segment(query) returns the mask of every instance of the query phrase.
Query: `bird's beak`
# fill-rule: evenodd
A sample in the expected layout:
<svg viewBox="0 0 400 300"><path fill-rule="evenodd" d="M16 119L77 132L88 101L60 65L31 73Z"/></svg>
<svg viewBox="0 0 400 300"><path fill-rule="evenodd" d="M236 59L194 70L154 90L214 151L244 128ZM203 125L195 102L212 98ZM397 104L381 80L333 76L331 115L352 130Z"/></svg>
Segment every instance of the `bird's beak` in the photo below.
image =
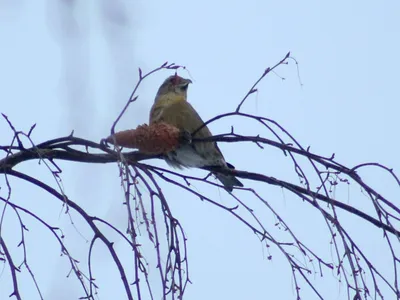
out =
<svg viewBox="0 0 400 300"><path fill-rule="evenodd" d="M182 77L182 80L180 82L177 86L179 89L184 90L186 91L188 88L189 83L191 83L193 82L189 79L183 79Z"/></svg>
<svg viewBox="0 0 400 300"><path fill-rule="evenodd" d="M186 87L193 82L189 79L184 79L180 84L181 87Z"/></svg>

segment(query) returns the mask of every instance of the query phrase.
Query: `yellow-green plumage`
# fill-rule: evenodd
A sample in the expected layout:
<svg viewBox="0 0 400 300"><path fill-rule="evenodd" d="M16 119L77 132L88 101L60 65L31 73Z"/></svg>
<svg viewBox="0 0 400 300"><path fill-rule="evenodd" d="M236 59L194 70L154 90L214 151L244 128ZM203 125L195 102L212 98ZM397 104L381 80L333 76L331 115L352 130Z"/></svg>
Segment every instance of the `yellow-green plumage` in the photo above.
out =
<svg viewBox="0 0 400 300"><path fill-rule="evenodd" d="M165 81L160 87L153 106L150 113L150 124L160 122L164 122L172 125L183 131L186 131L191 134L203 125L204 122L189 102L187 102L187 86L191 81L175 75L168 78ZM174 151L167 154L166 162L172 166L180 168L185 167L219 166L228 168L221 152L215 142L200 142L187 145L183 145ZM233 176L216 173L217 178L222 182L227 190L231 191L234 186L243 186L240 181ZM192 137L199 138L204 138L213 136L210 131L205 125Z"/></svg>

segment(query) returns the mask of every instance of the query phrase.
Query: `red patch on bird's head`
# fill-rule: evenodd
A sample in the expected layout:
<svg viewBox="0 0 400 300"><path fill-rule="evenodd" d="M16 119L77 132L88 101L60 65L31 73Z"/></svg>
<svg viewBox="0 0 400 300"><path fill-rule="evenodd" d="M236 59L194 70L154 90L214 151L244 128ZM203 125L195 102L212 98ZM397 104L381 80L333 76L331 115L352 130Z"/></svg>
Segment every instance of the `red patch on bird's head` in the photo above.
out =
<svg viewBox="0 0 400 300"><path fill-rule="evenodd" d="M171 79L170 80L171 84L176 85L177 85L183 82L184 80L183 78L177 75L177 73L174 74L176 75L171 76Z"/></svg>

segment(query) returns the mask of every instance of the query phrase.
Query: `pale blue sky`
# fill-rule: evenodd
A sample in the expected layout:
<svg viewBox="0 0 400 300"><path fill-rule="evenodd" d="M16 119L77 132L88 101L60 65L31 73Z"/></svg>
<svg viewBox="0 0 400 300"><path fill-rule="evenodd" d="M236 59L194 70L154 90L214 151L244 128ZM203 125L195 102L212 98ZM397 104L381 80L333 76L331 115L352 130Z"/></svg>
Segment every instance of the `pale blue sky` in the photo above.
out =
<svg viewBox="0 0 400 300"><path fill-rule="evenodd" d="M189 71L181 71L180 75L194 80L189 92L189 100L205 120L233 109L265 68L273 65L290 51L299 63L300 85L295 64L279 67L276 72L287 80L270 73L244 106L246 112L266 116L279 122L303 144L319 154L328 156L334 152L338 161L351 167L363 162L377 161L399 170L399 105L400 1L203 1L194 3L186 1L112 1L2 0L0 4L0 111L8 116L18 130L27 130L36 122L33 138L35 142L66 135L75 129L75 135L97 141L109 134L110 126L127 100L136 81L138 66L147 71L167 61L186 66ZM177 189L164 185L171 207L187 233L192 285L187 288L186 299L296 299L289 267L277 249L271 248L272 260L267 259L268 254L254 235L230 215L187 194L177 197ZM65 192L92 215L103 217L122 229L126 227L126 213L116 165L94 165L60 162ZM27 218L30 261L46 299L77 299L82 294L74 278L65 278L69 269L67 260L59 255L59 248L38 225ZM327 231L322 218L303 202L276 187L243 181L244 185L255 187L292 227L296 234L328 260L332 257ZM67 237L66 243L76 250L76 255L85 269L88 244L76 231L58 203L37 188L14 181L13 200L35 211L55 226L62 227ZM262 152L252 145L220 144L226 158L239 169L265 173L270 176L298 183L290 163L279 151L268 149ZM133 128L146 122L158 85L173 72L162 71L149 78L139 90L140 99L131 106L117 129ZM123 299L123 290L105 248L100 245L95 252L95 277L100 286L99 299ZM378 253L386 251L381 232L352 217L344 222L383 270L390 273L387 260ZM394 201L399 194L394 182L386 175L372 169L361 174L381 192ZM328 271L322 279L316 276L315 283L328 299L347 299L345 286L339 284ZM336 191L342 201L369 210L370 204L358 188L343 188ZM44 166L31 161L17 168L54 185L54 181ZM5 238L18 254L15 215L8 213L3 228ZM234 203L224 191L198 185L198 189L227 205ZM12 290L7 266L0 274L0 299L6 299ZM211 124L210 128L214 134L230 131L231 119ZM21 291L33 300L32 285L24 271L21 277ZM245 122L235 126L237 132L255 135L261 129ZM7 144L12 136L5 122L0 120L0 144ZM274 228L275 219L260 210L265 225L278 236L286 235ZM89 231L76 216L75 224L90 242ZM303 299L316 299L313 293L302 283ZM254 208L264 209L252 198L237 192ZM195 170L185 170L186 174L205 174ZM121 255L131 253L120 246ZM153 163L165 167L163 161ZM75 3L73 10L66 3Z"/></svg>

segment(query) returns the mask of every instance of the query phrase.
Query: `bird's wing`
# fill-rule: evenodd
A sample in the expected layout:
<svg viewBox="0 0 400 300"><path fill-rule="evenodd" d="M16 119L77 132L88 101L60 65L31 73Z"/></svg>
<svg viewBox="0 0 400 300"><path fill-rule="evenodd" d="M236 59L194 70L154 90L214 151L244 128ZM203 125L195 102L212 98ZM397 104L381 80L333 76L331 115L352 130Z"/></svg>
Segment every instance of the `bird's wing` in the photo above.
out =
<svg viewBox="0 0 400 300"><path fill-rule="evenodd" d="M157 122L165 122L174 126L181 130L185 130L192 133L201 126L204 122L192 106L187 101L183 101L170 104L160 108L153 109L152 114L158 116L151 118ZM199 138L208 137L212 135L207 127L203 127L195 136Z"/></svg>
<svg viewBox="0 0 400 300"><path fill-rule="evenodd" d="M185 130L192 133L201 127L204 123L200 116L189 102L186 101L182 102L177 102L169 105L163 108L162 112L159 116L157 122L163 121L176 127L181 130ZM204 153L213 154L217 158L223 158L222 154L215 142L206 142L202 143L196 143L192 145L200 155L204 156ZM203 126L193 137L200 138L206 138L212 136L212 134L207 126Z"/></svg>

